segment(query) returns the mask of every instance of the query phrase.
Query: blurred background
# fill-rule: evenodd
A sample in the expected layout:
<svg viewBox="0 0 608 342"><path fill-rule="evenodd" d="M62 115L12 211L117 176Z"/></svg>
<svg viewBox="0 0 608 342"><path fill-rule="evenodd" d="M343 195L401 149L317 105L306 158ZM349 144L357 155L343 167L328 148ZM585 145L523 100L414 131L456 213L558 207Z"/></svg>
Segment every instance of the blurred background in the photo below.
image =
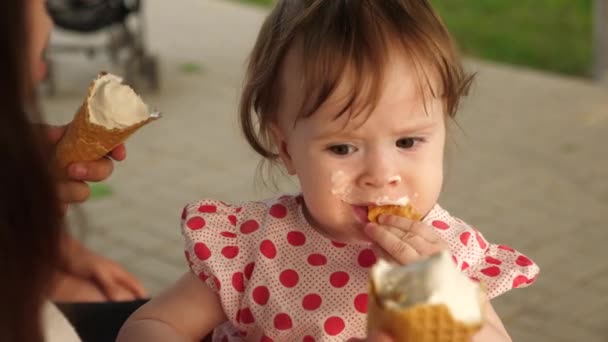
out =
<svg viewBox="0 0 608 342"><path fill-rule="evenodd" d="M541 267L540 277L534 286L509 292L494 302L514 341L608 341L608 255L605 250L608 243L608 162L605 139L608 129L608 0L433 0L434 4L464 51L468 70L479 73L473 89L450 132L446 186L441 201L444 207L480 229L490 241L512 245L534 259ZM180 211L187 202L205 197L234 201L264 198L274 193L254 183L258 160L240 136L237 123L237 106L245 60L272 0L221 0L141 1L140 6L118 18L128 25L107 25L100 29L85 26L87 18L109 18L92 12L70 18L60 2L50 0L57 23L49 51L49 78L41 89L43 108L50 123L68 123L85 95L87 85L100 69L126 76L148 104L163 112L163 119L144 128L128 141L128 159L116 167L114 176L105 183L94 185L93 199L70 211L70 224L76 235L93 249L117 261L136 274L155 295L187 270L179 228ZM283 191L294 191L294 184L287 180L279 182Z"/></svg>

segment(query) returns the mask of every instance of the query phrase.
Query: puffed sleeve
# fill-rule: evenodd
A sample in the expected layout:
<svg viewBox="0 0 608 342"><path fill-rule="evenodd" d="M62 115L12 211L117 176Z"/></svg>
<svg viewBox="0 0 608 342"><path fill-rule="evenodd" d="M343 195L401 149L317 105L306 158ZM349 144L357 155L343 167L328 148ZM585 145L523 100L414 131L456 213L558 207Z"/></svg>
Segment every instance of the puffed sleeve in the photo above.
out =
<svg viewBox="0 0 608 342"><path fill-rule="evenodd" d="M535 281L539 272L539 267L529 258L513 248L499 244L489 243L478 230L456 217L452 217L449 213L437 206L425 217L424 222L434 227L439 234L447 243L455 261L460 269L471 278L481 282L485 285L489 298L493 298L515 288L526 287Z"/></svg>
<svg viewBox="0 0 608 342"><path fill-rule="evenodd" d="M229 205L217 200L201 200L187 205L182 212L181 229L185 244L185 255L192 272L202 280L205 284L219 295L225 314L229 317L236 315L245 284L245 253L240 243L239 233L236 228L237 223L242 212L242 207Z"/></svg>

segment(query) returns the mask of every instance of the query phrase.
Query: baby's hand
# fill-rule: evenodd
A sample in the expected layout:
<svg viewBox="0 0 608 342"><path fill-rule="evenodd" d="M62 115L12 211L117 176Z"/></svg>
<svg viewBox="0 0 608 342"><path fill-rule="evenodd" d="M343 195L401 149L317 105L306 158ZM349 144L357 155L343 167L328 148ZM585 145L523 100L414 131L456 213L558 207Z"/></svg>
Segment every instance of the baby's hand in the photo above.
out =
<svg viewBox="0 0 608 342"><path fill-rule="evenodd" d="M436 233L434 228L418 221L413 221L402 217L382 214L378 220L378 224L374 223L369 223L364 229L367 236L379 247L381 255L386 258L391 259L401 264L407 264L420 259L434 254L447 248L446 242Z"/></svg>

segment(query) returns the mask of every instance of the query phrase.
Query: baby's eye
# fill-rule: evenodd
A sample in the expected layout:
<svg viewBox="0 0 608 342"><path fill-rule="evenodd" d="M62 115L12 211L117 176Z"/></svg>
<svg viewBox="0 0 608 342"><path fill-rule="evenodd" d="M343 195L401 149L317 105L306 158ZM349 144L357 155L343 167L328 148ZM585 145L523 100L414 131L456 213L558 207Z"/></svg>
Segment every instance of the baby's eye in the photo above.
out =
<svg viewBox="0 0 608 342"><path fill-rule="evenodd" d="M423 140L419 138L410 137L406 138L402 138L396 141L396 146L399 148L406 149L410 149L415 146L417 142L421 142Z"/></svg>
<svg viewBox="0 0 608 342"><path fill-rule="evenodd" d="M338 145L333 145L328 147L328 150L337 155L347 155L352 153L356 151L356 149L354 146L345 144L340 144Z"/></svg>

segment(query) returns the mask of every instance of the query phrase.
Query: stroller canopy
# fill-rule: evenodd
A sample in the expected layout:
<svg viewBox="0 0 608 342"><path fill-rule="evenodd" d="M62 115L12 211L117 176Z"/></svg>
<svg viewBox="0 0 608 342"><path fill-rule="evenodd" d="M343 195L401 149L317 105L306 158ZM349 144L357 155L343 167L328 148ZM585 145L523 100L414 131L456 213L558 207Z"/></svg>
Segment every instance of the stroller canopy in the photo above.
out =
<svg viewBox="0 0 608 342"><path fill-rule="evenodd" d="M140 0L47 0L47 9L56 26L67 30L81 32L94 32L125 21L129 14L138 11L140 7Z"/></svg>

